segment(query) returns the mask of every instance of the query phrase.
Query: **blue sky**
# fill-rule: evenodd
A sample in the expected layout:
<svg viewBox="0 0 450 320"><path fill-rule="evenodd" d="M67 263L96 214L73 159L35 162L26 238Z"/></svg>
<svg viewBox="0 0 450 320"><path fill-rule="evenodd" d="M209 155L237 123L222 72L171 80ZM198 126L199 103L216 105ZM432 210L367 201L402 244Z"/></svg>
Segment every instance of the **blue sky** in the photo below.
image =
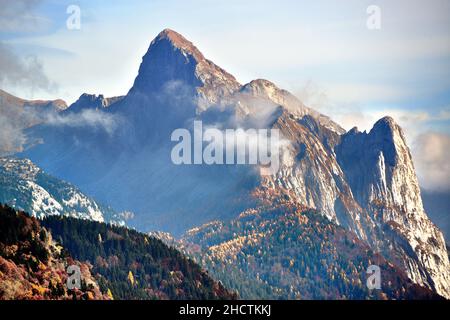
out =
<svg viewBox="0 0 450 320"><path fill-rule="evenodd" d="M392 1L359 0L337 1L326 0L306 1L215 1L207 0L185 1L78 1L0 0L1 11L0 16L0 42L23 64L36 64L34 70L48 80L44 85L36 85L34 78L27 82L8 75L8 70L1 70L0 88L24 98L62 98L71 103L84 92L104 94L108 96L125 94L132 84L142 57L154 37L164 28L172 28L191 40L210 59L236 76L242 84L256 78L266 78L297 95L308 104L333 118L348 129L356 125L362 129L369 129L377 119L387 114L391 115L404 127L413 152L422 185L434 189L450 189L450 169L448 163L450 138L450 0L413 1L397 0ZM72 4L78 5L81 10L81 30L67 30L67 7ZM366 11L369 5L377 5L381 11L381 30L369 30L365 24L369 16ZM436 154L424 155L422 151L431 144L435 144Z"/></svg>

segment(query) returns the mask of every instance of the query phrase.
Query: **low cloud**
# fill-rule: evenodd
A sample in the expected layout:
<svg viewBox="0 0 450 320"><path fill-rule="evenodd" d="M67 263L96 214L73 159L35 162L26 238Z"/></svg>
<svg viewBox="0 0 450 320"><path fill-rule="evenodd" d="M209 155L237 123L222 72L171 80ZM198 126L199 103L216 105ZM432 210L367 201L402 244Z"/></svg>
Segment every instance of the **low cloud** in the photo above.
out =
<svg viewBox="0 0 450 320"><path fill-rule="evenodd" d="M21 150L26 141L26 138L22 128L11 122L9 118L0 115L0 156L7 155Z"/></svg>
<svg viewBox="0 0 450 320"><path fill-rule="evenodd" d="M26 143L26 136L24 132L25 129L38 123L42 122L45 117L45 112L39 112L36 108L27 106L22 106L19 100L19 104L15 104L13 99L6 98L0 95L0 156L11 154L22 150L23 145Z"/></svg>
<svg viewBox="0 0 450 320"><path fill-rule="evenodd" d="M431 191L450 191L450 135L442 133L429 132L419 135L411 147L415 156L415 164L421 185L425 189Z"/></svg>
<svg viewBox="0 0 450 320"><path fill-rule="evenodd" d="M43 69L41 61L35 55L24 56L15 51L13 45L3 42L0 42L0 88L20 88L21 90L28 91L31 96L34 95L35 91L40 90L53 93L57 88L56 84L49 80ZM49 26L50 21L37 13L37 9L42 2L41 0L0 0L0 35L3 33L10 33L14 34L21 33L35 33L45 29Z"/></svg>
<svg viewBox="0 0 450 320"><path fill-rule="evenodd" d="M62 127L63 126L75 128L88 127L100 130L104 130L106 132L111 136L119 126L122 118L120 116L110 113L102 111L91 109L85 109L80 112L74 113L56 114L58 113L50 113L45 122L47 125L54 126Z"/></svg>
<svg viewBox="0 0 450 320"><path fill-rule="evenodd" d="M121 116L102 111L90 109L86 109L79 112L67 112L59 113L53 110L46 110L36 107L20 109L16 106L12 106L15 111L12 113L5 112L5 108L0 108L0 156L13 154L22 151L28 140L25 130L35 125L44 124L48 126L86 129L106 132L111 137L121 124L123 124Z"/></svg>

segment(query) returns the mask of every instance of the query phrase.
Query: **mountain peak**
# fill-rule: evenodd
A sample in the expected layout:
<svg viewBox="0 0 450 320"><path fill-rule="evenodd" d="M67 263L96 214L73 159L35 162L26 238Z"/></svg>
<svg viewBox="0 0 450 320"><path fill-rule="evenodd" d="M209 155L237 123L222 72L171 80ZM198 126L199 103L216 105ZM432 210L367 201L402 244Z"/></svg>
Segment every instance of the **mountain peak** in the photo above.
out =
<svg viewBox="0 0 450 320"><path fill-rule="evenodd" d="M266 92L264 93L271 92L276 90L280 90L275 84L268 80L264 79L255 79L246 84L242 87L241 91L257 93L261 93Z"/></svg>
<svg viewBox="0 0 450 320"><path fill-rule="evenodd" d="M379 127L386 127L393 128L397 127L397 125L394 119L390 116L386 116L380 119L375 123L374 128Z"/></svg>
<svg viewBox="0 0 450 320"><path fill-rule="evenodd" d="M370 132L374 136L381 137L379 138L386 137L390 137L391 140L396 140L398 144L401 140L404 145L406 145L405 137L403 131L399 125L395 121L391 116L385 116L376 122ZM396 139L395 137L399 137L401 139Z"/></svg>
<svg viewBox="0 0 450 320"><path fill-rule="evenodd" d="M172 46L185 52L193 56L197 62L205 60L203 55L197 48L193 43L188 40L181 34L171 29L167 28L158 34L156 38L151 43L150 47L158 45L162 41L169 41Z"/></svg>
<svg viewBox="0 0 450 320"><path fill-rule="evenodd" d="M240 85L233 76L209 60L207 60L194 44L178 33L170 29L163 29L151 43L147 52L144 56L139 69L138 75L131 90L133 92L138 92L146 94L158 93L166 91L168 87L175 83L189 89L194 88L200 96L209 103L215 103L220 95L224 94L226 95L236 91L240 88Z"/></svg>
<svg viewBox="0 0 450 320"><path fill-rule="evenodd" d="M157 39L167 39L177 44L190 43L186 38L179 33L171 29L167 28L160 32L156 38Z"/></svg>
<svg viewBox="0 0 450 320"><path fill-rule="evenodd" d="M173 30L169 28L166 28L160 32L158 36L159 37L165 37L180 36L180 34Z"/></svg>

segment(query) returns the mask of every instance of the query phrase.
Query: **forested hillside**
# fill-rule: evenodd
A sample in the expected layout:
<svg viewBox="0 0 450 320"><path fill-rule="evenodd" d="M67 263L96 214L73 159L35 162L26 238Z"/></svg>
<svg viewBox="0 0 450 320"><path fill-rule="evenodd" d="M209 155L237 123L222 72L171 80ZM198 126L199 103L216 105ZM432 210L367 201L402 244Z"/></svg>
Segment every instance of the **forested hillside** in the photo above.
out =
<svg viewBox="0 0 450 320"><path fill-rule="evenodd" d="M87 263L83 263L73 259L59 245L55 244L50 233L42 227L37 219L31 218L23 212L16 211L9 207L0 205L0 300L8 299L31 299L35 300L46 299L110 299L107 295L101 292L95 278L91 274L91 266ZM79 266L81 273L81 288L69 290L67 286L67 266Z"/></svg>
<svg viewBox="0 0 450 320"><path fill-rule="evenodd" d="M310 210L303 211L287 205L248 210L235 219L225 223L217 221L189 231L181 243L181 247L195 257L197 261L211 272L216 279L220 279L227 287L237 290L242 298L259 299L263 298L280 299L436 299L441 297L427 288L416 285L397 267L375 252L365 243L357 238L354 234L331 222L324 217ZM369 290L366 285L368 276L367 270L370 265L378 265L381 270L381 290Z"/></svg>
<svg viewBox="0 0 450 320"><path fill-rule="evenodd" d="M182 255L178 250L169 247L157 239L129 229L86 220L57 216L48 217L44 220L40 220L6 206L0 205L0 299L233 299L237 297L211 278L196 263ZM79 266L81 271L81 289L69 290L67 286L67 268L72 265Z"/></svg>
<svg viewBox="0 0 450 320"><path fill-rule="evenodd" d="M104 293L109 289L114 299L231 299L236 297L206 274L196 263L182 255L178 250L169 247L159 240L127 228L109 225L102 223L71 218L52 216L43 220L41 224L50 231L58 242L75 258L81 261L86 261L92 265L92 270L98 280L101 289Z"/></svg>

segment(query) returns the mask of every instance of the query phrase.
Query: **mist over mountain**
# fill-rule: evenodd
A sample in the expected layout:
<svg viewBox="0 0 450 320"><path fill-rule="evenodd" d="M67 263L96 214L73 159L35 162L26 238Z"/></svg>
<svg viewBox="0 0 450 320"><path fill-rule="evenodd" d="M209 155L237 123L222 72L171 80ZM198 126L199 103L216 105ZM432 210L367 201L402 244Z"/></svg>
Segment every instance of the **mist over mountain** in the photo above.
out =
<svg viewBox="0 0 450 320"><path fill-rule="evenodd" d="M35 141L20 156L29 158L50 173L73 183L92 195L119 210L132 210L136 218L129 223L142 231L163 230L179 235L191 228L215 220L230 221L246 210L284 201L304 209L313 209L332 223L350 232L401 270L414 283L429 289L445 297L450 298L450 265L443 235L429 219L424 209L412 159L401 129L391 117L381 118L369 132L360 132L355 128L347 132L328 117L306 106L294 96L267 80L258 79L242 85L232 75L205 58L192 43L176 32L166 29L153 40L141 63L135 82L126 96L111 99L83 94L76 103L57 113L57 121L46 121L27 130L27 141ZM193 129L193 120L201 120L204 126L220 129L255 128L278 129L285 142L280 151L281 167L274 175L262 175L259 167L254 165L174 165L170 157L173 144L169 137L176 128Z"/></svg>
<svg viewBox="0 0 450 320"><path fill-rule="evenodd" d="M67 104L62 100L47 101L43 100L27 100L16 97L0 89L0 125L1 129L0 142L0 156L9 155L19 151L22 151L27 141L26 135L24 130L45 121L46 116L50 113L56 112L67 108Z"/></svg>

